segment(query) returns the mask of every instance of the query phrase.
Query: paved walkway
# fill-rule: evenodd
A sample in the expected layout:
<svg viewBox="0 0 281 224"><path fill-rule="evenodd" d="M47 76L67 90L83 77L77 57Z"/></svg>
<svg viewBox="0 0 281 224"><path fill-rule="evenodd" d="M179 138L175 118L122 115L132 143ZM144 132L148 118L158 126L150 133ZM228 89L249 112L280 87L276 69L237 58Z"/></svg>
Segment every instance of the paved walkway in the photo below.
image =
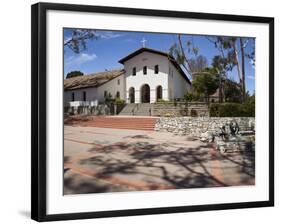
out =
<svg viewBox="0 0 281 224"><path fill-rule="evenodd" d="M149 131L127 130L90 127L79 127L65 126L64 153L64 194L92 193L145 190L153 190L208 187L234 186L241 185L254 185L254 153L241 154L237 152L223 155L216 151L212 146L186 136L178 136L168 133Z"/></svg>

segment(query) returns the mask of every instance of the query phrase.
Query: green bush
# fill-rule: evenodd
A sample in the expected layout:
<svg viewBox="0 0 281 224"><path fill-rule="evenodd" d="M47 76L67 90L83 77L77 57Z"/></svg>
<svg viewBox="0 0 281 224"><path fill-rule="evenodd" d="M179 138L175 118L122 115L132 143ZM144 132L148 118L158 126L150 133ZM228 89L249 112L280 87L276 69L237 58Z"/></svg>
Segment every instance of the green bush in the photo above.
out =
<svg viewBox="0 0 281 224"><path fill-rule="evenodd" d="M163 99L157 99L157 103L166 103L167 101Z"/></svg>
<svg viewBox="0 0 281 224"><path fill-rule="evenodd" d="M226 103L221 105L218 108L218 112L220 117L245 117L242 105L238 103Z"/></svg>
<svg viewBox="0 0 281 224"><path fill-rule="evenodd" d="M113 103L118 104L124 104L126 102L124 100L119 98L115 98L115 102Z"/></svg>
<svg viewBox="0 0 281 224"><path fill-rule="evenodd" d="M247 97L247 98L244 104L245 115L249 117L254 117L255 115L255 95L254 95Z"/></svg>
<svg viewBox="0 0 281 224"><path fill-rule="evenodd" d="M184 96L185 101L189 102L194 101L198 101L200 98L198 94L194 94L194 93L187 92Z"/></svg>
<svg viewBox="0 0 281 224"><path fill-rule="evenodd" d="M209 108L209 112L211 117L219 117L219 108L220 104L219 104L214 103L210 104Z"/></svg>
<svg viewBox="0 0 281 224"><path fill-rule="evenodd" d="M161 103L165 104L165 103L169 104L174 102L175 101L161 99L157 99L157 103Z"/></svg>
<svg viewBox="0 0 281 224"><path fill-rule="evenodd" d="M173 117L175 116L171 113L166 113L162 116L167 117Z"/></svg>
<svg viewBox="0 0 281 224"><path fill-rule="evenodd" d="M247 102L246 100L246 102L241 104L239 103L224 103L220 104L216 103L212 103L209 108L210 116L213 117L254 117L255 115L255 103L252 101Z"/></svg>

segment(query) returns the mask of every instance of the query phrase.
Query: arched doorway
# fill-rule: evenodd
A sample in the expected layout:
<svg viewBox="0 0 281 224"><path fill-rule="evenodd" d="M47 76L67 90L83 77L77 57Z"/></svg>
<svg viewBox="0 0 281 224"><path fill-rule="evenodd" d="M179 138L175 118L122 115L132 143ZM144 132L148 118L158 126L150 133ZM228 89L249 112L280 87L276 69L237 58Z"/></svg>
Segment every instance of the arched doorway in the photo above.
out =
<svg viewBox="0 0 281 224"><path fill-rule="evenodd" d="M150 88L148 84L144 84L141 88L141 92L140 90L141 96L141 103L150 103Z"/></svg>
<svg viewBox="0 0 281 224"><path fill-rule="evenodd" d="M135 103L135 91L134 87L131 87L129 90L129 102L131 103Z"/></svg>
<svg viewBox="0 0 281 224"><path fill-rule="evenodd" d="M157 86L156 91L156 99L157 101L162 99L162 95L163 89L162 91L162 86Z"/></svg>

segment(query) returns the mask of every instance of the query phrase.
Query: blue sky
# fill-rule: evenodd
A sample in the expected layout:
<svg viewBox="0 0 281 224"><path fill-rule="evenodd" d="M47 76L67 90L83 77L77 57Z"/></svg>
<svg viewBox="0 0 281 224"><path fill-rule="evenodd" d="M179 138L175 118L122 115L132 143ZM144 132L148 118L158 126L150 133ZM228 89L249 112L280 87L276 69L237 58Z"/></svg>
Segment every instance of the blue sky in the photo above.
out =
<svg viewBox="0 0 281 224"><path fill-rule="evenodd" d="M96 40L87 40L87 49L83 50L79 54L75 53L67 47L64 48L64 77L69 71L78 70L86 74L108 70L123 68L123 65L118 63L119 60L134 51L142 47L142 39L147 40L145 44L146 47L168 52L170 47L176 42L177 38L176 34L149 33L143 32L133 32L107 31L97 30L96 34L100 37ZM199 48L199 53L207 58L209 65L210 65L214 56L219 55L219 51L215 47L205 36L195 35L188 35L189 40L193 41L194 45ZM253 94L255 87L255 70L248 59L246 59L245 67L246 79L246 87L249 92ZM237 80L238 78L236 66L231 73L229 72L228 77ZM72 29L64 29L64 40L68 39L72 33ZM246 51L250 49L253 46L254 40L252 40L247 44ZM187 36L182 34L182 40L186 40Z"/></svg>

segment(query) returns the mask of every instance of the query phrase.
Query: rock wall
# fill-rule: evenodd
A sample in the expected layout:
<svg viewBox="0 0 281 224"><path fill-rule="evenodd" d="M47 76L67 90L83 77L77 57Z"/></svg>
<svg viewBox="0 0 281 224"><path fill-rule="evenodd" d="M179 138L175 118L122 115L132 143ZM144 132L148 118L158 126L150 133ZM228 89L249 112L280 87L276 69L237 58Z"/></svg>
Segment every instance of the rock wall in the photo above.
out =
<svg viewBox="0 0 281 224"><path fill-rule="evenodd" d="M204 116L209 116L209 112L208 105L205 103L196 102L188 103L174 102L176 103L159 103L151 104L152 106L152 115L154 116L167 117L172 117L191 116L197 117Z"/></svg>
<svg viewBox="0 0 281 224"><path fill-rule="evenodd" d="M64 113L67 115L97 115L95 116L102 115L115 115L119 113L123 108L126 105L122 104L99 104L101 105L93 106L80 106L76 107L72 106L68 106L64 107Z"/></svg>
<svg viewBox="0 0 281 224"><path fill-rule="evenodd" d="M175 117L173 118L161 117L156 120L155 130L158 131L171 132L176 134L185 135L190 135L196 137L200 137L202 133L208 132L214 132L219 130L219 128L230 123L232 121L236 121L239 126L241 131L254 130L255 128L255 117Z"/></svg>

